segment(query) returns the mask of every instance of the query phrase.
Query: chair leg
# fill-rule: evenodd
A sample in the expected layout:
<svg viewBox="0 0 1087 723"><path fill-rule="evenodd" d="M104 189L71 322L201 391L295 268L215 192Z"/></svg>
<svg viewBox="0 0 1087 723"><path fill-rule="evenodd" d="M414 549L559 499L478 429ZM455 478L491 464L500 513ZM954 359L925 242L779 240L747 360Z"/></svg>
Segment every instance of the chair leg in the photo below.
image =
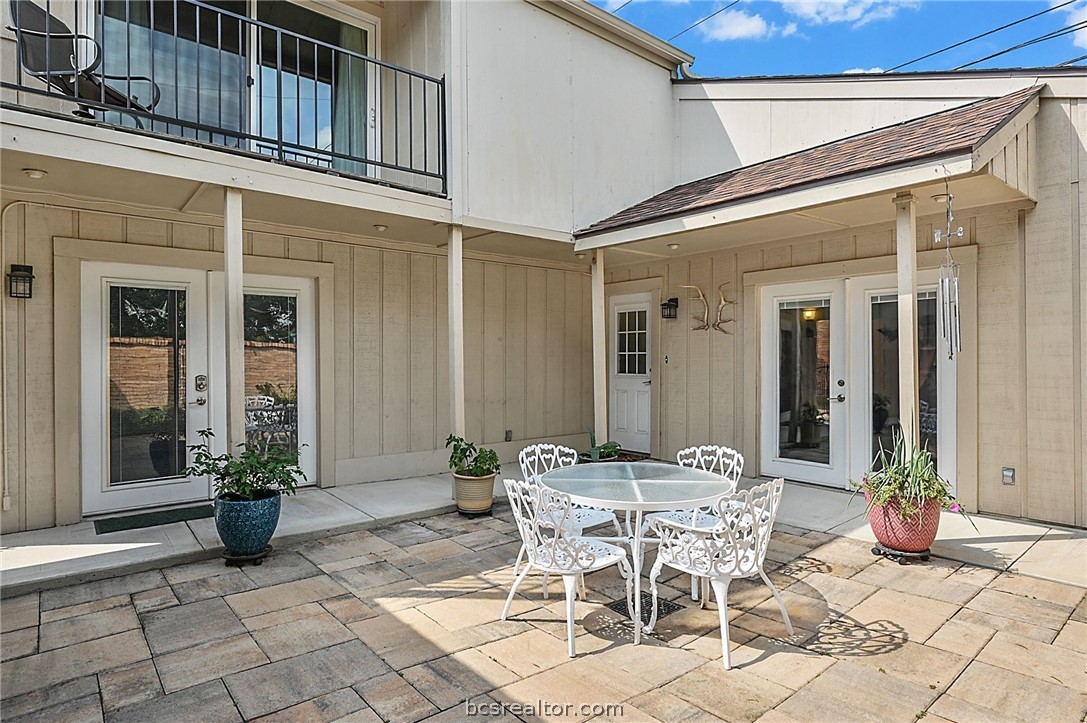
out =
<svg viewBox="0 0 1087 723"><path fill-rule="evenodd" d="M699 586L699 579L694 575L690 576L691 593L691 597L692 601L700 601Z"/></svg>
<svg viewBox="0 0 1087 723"><path fill-rule="evenodd" d="M526 552L526 547L523 542L520 548L514 565L513 572L515 576L517 575L522 561Z"/></svg>
<svg viewBox="0 0 1087 723"><path fill-rule="evenodd" d="M613 522L616 532L617 537L624 537L623 531L621 526L618 520L617 516L613 518Z"/></svg>
<svg viewBox="0 0 1087 723"><path fill-rule="evenodd" d="M781 610L788 635L793 635L794 631L792 624L782 597L776 587L765 573L761 567L759 567L759 573L763 581L770 589Z"/></svg>
<svg viewBox="0 0 1087 723"><path fill-rule="evenodd" d="M578 590L579 598L582 602L586 600L587 592L587 586L585 581L585 577L584 573L578 574Z"/></svg>
<svg viewBox="0 0 1087 723"><path fill-rule="evenodd" d="M509 612L513 597L518 587L531 569L532 565L529 562L515 580L512 586L503 609L501 617L502 620L506 620Z"/></svg>
<svg viewBox="0 0 1087 723"><path fill-rule="evenodd" d="M568 646L569 657L575 657L574 612L578 574L562 575L565 589L567 622Z"/></svg>
<svg viewBox="0 0 1087 723"><path fill-rule="evenodd" d="M657 620L658 604L658 598L657 579L663 566L663 558L658 556L649 574L650 584L650 589L652 601L652 608L649 623L643 629L644 632L650 632L655 628L655 624ZM640 625L642 621L638 620L635 624Z"/></svg>
<svg viewBox="0 0 1087 723"><path fill-rule="evenodd" d="M542 596L544 600L549 599L549 574L545 571L543 578L543 592Z"/></svg>
<svg viewBox="0 0 1087 723"><path fill-rule="evenodd" d="M730 578L711 578L710 583L714 592L718 608L721 629L721 633L723 664L725 670L731 669L730 656L728 625L727 590L730 582Z"/></svg>

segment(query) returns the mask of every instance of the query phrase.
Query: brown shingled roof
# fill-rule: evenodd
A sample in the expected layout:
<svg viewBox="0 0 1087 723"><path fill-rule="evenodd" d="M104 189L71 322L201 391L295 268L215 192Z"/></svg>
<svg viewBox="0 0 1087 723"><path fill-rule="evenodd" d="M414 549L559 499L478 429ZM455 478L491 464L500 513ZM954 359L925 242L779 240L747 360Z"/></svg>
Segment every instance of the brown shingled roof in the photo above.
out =
<svg viewBox="0 0 1087 723"><path fill-rule="evenodd" d="M1035 86L1000 97L988 99L851 137L673 187L575 233L581 237L650 222L761 195L926 159L971 152L1039 93L1042 86Z"/></svg>

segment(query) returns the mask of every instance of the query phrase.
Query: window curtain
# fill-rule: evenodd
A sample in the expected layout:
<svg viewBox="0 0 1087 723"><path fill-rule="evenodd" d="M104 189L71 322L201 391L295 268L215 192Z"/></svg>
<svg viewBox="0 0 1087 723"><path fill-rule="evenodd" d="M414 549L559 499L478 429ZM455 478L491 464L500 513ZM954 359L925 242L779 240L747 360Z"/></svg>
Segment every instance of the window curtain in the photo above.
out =
<svg viewBox="0 0 1087 723"><path fill-rule="evenodd" d="M369 69L366 61L345 53L337 53L335 68L336 77L333 92L333 110L332 151L357 158L369 158L367 146L369 105L367 94ZM365 29L346 24L340 24L340 47L364 55L367 49L367 38ZM355 175L373 175L373 169L362 162L333 157L332 167Z"/></svg>

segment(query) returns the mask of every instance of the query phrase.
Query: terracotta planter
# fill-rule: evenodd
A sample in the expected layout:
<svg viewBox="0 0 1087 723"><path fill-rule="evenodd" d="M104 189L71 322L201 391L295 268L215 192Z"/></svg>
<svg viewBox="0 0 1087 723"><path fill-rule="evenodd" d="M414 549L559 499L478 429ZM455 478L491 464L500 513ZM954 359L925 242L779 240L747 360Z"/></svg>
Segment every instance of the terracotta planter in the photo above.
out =
<svg viewBox="0 0 1087 723"><path fill-rule="evenodd" d="M454 493L459 513L472 515L485 513L491 510L493 503L493 487L496 474L492 474L480 477L463 476L453 472L454 484Z"/></svg>
<svg viewBox="0 0 1087 723"><path fill-rule="evenodd" d="M936 500L926 500L918 516L902 519L900 502L896 499L884 506L873 506L869 513L870 525L877 540L888 549L904 552L921 552L929 549L937 535L942 505ZM865 491L866 503L871 501L871 492Z"/></svg>

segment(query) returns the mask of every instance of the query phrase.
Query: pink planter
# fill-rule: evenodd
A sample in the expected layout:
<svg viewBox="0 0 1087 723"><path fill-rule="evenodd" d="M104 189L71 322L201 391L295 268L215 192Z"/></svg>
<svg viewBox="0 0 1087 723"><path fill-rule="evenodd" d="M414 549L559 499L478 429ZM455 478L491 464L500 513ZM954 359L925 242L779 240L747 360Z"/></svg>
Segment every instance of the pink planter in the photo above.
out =
<svg viewBox="0 0 1087 723"><path fill-rule="evenodd" d="M900 504L897 499L884 506L873 506L869 514L870 525L877 540L886 548L903 552L921 552L930 548L937 535L942 507L938 501L928 499L922 507L919 521L917 516L904 520L900 513ZM870 502L872 493L865 491L866 502Z"/></svg>

